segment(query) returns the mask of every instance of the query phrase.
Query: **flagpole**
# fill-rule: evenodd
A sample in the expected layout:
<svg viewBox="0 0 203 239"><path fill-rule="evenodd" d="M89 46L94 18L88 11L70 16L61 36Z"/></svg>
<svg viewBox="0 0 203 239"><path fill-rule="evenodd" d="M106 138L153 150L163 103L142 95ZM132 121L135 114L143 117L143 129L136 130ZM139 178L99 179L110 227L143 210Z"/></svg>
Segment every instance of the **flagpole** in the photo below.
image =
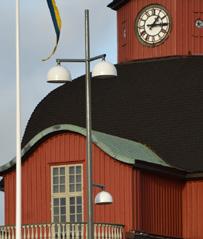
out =
<svg viewBox="0 0 203 239"><path fill-rule="evenodd" d="M20 0L16 0L16 239L21 239L21 216L22 212L21 203L21 125L20 104Z"/></svg>

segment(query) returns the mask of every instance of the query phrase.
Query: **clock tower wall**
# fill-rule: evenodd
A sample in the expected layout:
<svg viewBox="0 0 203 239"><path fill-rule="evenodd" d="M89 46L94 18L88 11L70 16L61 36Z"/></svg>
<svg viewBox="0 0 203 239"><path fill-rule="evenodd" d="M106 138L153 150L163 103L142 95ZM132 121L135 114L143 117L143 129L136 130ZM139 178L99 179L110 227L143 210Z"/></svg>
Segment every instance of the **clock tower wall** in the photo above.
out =
<svg viewBox="0 0 203 239"><path fill-rule="evenodd" d="M176 12L177 18L177 53L180 55L202 55L203 53L203 1L201 0L177 0L177 14ZM200 24L198 27L198 20L200 20L199 24Z"/></svg>
<svg viewBox="0 0 203 239"><path fill-rule="evenodd" d="M157 58L176 56L199 55L203 54L203 26L198 28L195 24L198 19L203 20L203 0L129 0L117 10L118 42L118 63L137 60ZM152 6L156 5L164 8L167 12L170 19L170 29L166 37L158 44L145 44L140 40L136 30L136 20L141 12L146 8Z"/></svg>

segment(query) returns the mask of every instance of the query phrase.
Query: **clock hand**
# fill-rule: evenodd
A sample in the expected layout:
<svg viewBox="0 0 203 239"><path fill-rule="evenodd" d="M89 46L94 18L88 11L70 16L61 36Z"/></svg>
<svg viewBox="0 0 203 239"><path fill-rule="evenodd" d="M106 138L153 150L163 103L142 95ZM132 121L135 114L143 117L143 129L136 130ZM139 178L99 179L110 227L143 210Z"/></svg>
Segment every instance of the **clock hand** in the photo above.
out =
<svg viewBox="0 0 203 239"><path fill-rule="evenodd" d="M169 23L158 23L156 24L152 23L154 24L150 24L146 25L150 28L150 31L153 27L162 26L160 27L164 26L168 26Z"/></svg>
<svg viewBox="0 0 203 239"><path fill-rule="evenodd" d="M153 23L148 25L150 27L150 31L154 25L155 25L159 18L159 16L157 16Z"/></svg>
<svg viewBox="0 0 203 239"><path fill-rule="evenodd" d="M160 24L155 24L155 26L168 26L170 24L168 23L158 23Z"/></svg>
<svg viewBox="0 0 203 239"><path fill-rule="evenodd" d="M158 15L153 24L156 24L159 18L159 17Z"/></svg>

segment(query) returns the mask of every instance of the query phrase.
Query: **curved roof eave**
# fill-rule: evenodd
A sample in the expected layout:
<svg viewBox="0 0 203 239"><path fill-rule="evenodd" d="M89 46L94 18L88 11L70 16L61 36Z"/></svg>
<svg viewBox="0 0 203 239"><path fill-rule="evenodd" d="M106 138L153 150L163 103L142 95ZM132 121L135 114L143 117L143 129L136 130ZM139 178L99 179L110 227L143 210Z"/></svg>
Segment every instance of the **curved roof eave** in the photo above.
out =
<svg viewBox="0 0 203 239"><path fill-rule="evenodd" d="M117 10L127 3L128 2L130 1L128 0L113 0L112 2L107 5L107 7L111 8L113 10Z"/></svg>
<svg viewBox="0 0 203 239"><path fill-rule="evenodd" d="M146 146L140 143L130 140L111 135L96 131L92 131L92 141L101 149L110 156L119 161L129 164L134 165L136 160L137 160L163 166L165 167L174 168L165 162L156 154L150 149ZM22 157L26 155L38 142L48 135L56 132L65 131L69 131L73 132L78 133L85 136L86 134L86 130L85 128L70 124L59 124L48 128L44 130L39 133L28 142L23 148L21 152ZM6 164L0 167L0 174L2 174L10 169L15 166L16 162L15 158Z"/></svg>

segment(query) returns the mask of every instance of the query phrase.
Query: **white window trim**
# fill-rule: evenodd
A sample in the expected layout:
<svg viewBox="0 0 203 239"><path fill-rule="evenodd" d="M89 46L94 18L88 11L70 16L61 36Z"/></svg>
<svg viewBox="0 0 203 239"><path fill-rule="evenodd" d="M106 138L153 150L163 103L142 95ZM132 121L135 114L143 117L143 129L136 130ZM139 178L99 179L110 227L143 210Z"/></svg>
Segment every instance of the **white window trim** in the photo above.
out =
<svg viewBox="0 0 203 239"><path fill-rule="evenodd" d="M66 222L70 222L70 197L74 197L81 196L82 198L82 223L84 220L84 206L83 201L84 203L83 194L84 187L83 178L83 164L69 164L67 165L55 165L51 166L51 219L53 223L54 221L54 210L53 199L56 198L66 198ZM77 166L81 166L81 192L69 192L69 168L73 166L75 167ZM61 168L64 167L65 169L65 193L54 193L53 190L53 169L56 168Z"/></svg>

